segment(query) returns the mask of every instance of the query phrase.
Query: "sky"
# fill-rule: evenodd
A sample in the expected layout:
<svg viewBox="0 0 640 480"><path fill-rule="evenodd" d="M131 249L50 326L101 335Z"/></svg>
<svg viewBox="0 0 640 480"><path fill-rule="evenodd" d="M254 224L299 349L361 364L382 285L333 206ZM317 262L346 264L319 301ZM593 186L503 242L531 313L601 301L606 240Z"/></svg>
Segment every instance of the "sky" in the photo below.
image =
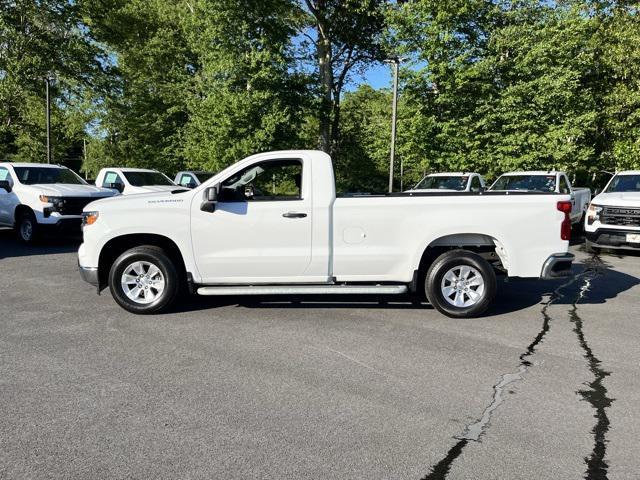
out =
<svg viewBox="0 0 640 480"><path fill-rule="evenodd" d="M377 89L382 88L391 88L391 66L386 64L376 64L368 69L363 75L355 75L345 90L350 91L356 90L359 84L366 83Z"/></svg>

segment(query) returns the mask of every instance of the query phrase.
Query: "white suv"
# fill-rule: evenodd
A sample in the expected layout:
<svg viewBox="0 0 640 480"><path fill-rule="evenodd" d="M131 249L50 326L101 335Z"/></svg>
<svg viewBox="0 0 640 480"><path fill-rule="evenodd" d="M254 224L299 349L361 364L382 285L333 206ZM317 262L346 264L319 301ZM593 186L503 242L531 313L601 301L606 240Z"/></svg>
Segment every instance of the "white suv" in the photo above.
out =
<svg viewBox="0 0 640 480"><path fill-rule="evenodd" d="M114 195L113 191L90 185L68 168L54 165L25 163L0 163L0 226L14 227L17 231L19 239L25 243L33 243L46 229L59 231L80 233L83 208L92 201Z"/></svg>

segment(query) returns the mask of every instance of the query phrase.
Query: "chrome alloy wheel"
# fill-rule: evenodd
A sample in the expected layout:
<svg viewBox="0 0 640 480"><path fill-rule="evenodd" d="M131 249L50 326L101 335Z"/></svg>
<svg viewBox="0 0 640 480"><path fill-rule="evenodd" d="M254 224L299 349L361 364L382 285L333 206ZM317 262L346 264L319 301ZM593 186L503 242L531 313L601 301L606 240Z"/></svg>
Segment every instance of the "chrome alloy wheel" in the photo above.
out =
<svg viewBox="0 0 640 480"><path fill-rule="evenodd" d="M138 304L150 304L162 295L165 288L165 280L163 274L157 266L147 261L136 261L125 268L121 277L121 285L123 291L129 299Z"/></svg>
<svg viewBox="0 0 640 480"><path fill-rule="evenodd" d="M446 272L441 281L441 291L444 298L449 304L459 308L464 308L472 306L479 302L484 291L485 283L481 273L476 269L467 265L461 265L452 268Z"/></svg>

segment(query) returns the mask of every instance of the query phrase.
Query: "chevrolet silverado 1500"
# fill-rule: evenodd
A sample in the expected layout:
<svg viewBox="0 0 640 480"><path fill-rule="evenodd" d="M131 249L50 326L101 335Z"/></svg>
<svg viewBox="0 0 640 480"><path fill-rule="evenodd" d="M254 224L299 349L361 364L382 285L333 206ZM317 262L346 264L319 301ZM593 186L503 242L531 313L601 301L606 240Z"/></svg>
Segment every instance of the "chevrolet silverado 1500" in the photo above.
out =
<svg viewBox="0 0 640 480"><path fill-rule="evenodd" d="M463 191L470 192L479 192L485 189L485 182L483 177L479 173L457 172L445 172L426 175L419 183L407 192L447 192Z"/></svg>
<svg viewBox="0 0 640 480"><path fill-rule="evenodd" d="M96 179L96 185L113 190L118 193L126 195L155 192L169 192L176 189L176 184L165 175L155 170L130 168L104 168L99 173Z"/></svg>
<svg viewBox="0 0 640 480"><path fill-rule="evenodd" d="M115 192L90 185L68 168L55 165L24 163L0 163L0 225L14 227L21 241L28 244L37 240L40 234L47 230L66 231L80 233L80 227L82 211L86 205L96 199L113 196Z"/></svg>
<svg viewBox="0 0 640 480"><path fill-rule="evenodd" d="M490 190L494 191L513 192L551 192L570 195L572 207L570 217L573 224L580 224L584 217L591 198L591 191L587 188L583 188L573 187L566 174L566 173L558 171L529 171L525 172L512 172L501 175L491 186Z"/></svg>
<svg viewBox="0 0 640 480"><path fill-rule="evenodd" d="M586 247L593 250L599 247L630 249L640 249L640 171L624 171L616 174L609 182L603 191L593 199L588 209L585 222Z"/></svg>
<svg viewBox="0 0 640 480"><path fill-rule="evenodd" d="M361 196L336 196L332 161L328 155L315 151L282 151L255 155L232 165L193 190L115 197L90 204L84 211L84 242L78 251L81 276L100 290L108 285L116 302L133 313L151 313L163 310L175 301L183 285L200 295L395 294L410 292L425 295L436 309L454 318L480 315L491 302L496 291L496 271L515 277L551 278L570 274L573 256L568 251L570 231L570 196L552 192L519 194L458 192L454 193L407 193Z"/></svg>

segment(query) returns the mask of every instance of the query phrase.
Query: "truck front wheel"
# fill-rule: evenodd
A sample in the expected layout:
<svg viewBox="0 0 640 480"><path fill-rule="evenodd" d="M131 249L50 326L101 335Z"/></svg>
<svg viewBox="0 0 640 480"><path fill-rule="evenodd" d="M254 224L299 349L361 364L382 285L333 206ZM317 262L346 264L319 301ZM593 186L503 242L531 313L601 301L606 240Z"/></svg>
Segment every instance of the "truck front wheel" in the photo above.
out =
<svg viewBox="0 0 640 480"><path fill-rule="evenodd" d="M488 308L496 293L496 279L495 274L490 264L480 256L472 252L464 250L453 250L440 255L433 263L425 276L425 293L431 305L446 316L457 318L469 318L479 316Z"/></svg>
<svg viewBox="0 0 640 480"><path fill-rule="evenodd" d="M39 226L35 216L31 211L25 210L19 213L16 224L16 230L19 240L23 243L29 245L36 243L39 238Z"/></svg>
<svg viewBox="0 0 640 480"><path fill-rule="evenodd" d="M168 308L175 300L179 291L179 279L176 268L171 260L161 248L153 246L143 246L130 249L119 256L112 265L109 274L109 285L112 295L118 304L127 311L138 314L147 314L158 313Z"/></svg>

